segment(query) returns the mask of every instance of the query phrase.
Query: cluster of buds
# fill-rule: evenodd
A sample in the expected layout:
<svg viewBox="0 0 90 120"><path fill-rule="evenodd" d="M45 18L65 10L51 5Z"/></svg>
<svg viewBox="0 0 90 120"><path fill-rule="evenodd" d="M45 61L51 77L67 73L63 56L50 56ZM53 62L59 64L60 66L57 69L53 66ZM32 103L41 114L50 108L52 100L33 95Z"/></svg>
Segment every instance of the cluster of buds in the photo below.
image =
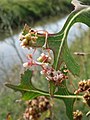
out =
<svg viewBox="0 0 90 120"><path fill-rule="evenodd" d="M76 120L81 120L83 115L81 111L77 110L74 112L73 113L73 119Z"/></svg>
<svg viewBox="0 0 90 120"><path fill-rule="evenodd" d="M51 67L44 67L42 71L41 70L41 74L44 74L45 75L47 80L50 81L54 82L55 85L59 85L66 79L68 79L68 76L63 73L63 72L59 70L57 71Z"/></svg>
<svg viewBox="0 0 90 120"><path fill-rule="evenodd" d="M19 44L23 47L27 47L27 48L31 47L34 43L36 43L38 37L37 36L37 32L34 30L33 30L26 25L25 25L24 29L21 35L20 34L20 38L21 44Z"/></svg>
<svg viewBox="0 0 90 120"><path fill-rule="evenodd" d="M54 82L55 85L60 85L64 80L68 78L67 74L67 70L65 66L65 68L62 69L64 70L59 70L57 71L53 68L51 66L53 60L52 59L49 55L47 55L44 53L40 54L42 55L36 60L38 61L33 60L32 56L30 55L28 55L29 62L24 63L23 66L26 67L30 67L36 65L41 67L42 69L41 74L43 74L46 78L49 82L50 81Z"/></svg>
<svg viewBox="0 0 90 120"><path fill-rule="evenodd" d="M27 102L27 107L24 114L23 115L24 120L38 120L43 112L44 112L50 109L51 107L49 100L49 99L44 96L39 96L41 97L37 97L36 99L31 100Z"/></svg>
<svg viewBox="0 0 90 120"><path fill-rule="evenodd" d="M48 66L50 63L50 65L53 64L53 60L51 56L44 53L42 53L38 59L37 60L37 61L34 60L32 54L28 54L27 57L29 61L29 62L24 63L23 66L26 67L30 67L35 65L40 66L43 68L43 66Z"/></svg>
<svg viewBox="0 0 90 120"><path fill-rule="evenodd" d="M86 82L85 80L79 82L78 85L78 90L75 91L75 94L78 94L80 92L84 92L89 90L90 88L90 80L89 78Z"/></svg>
<svg viewBox="0 0 90 120"><path fill-rule="evenodd" d="M85 96L83 96L85 100L89 107L90 107L90 89L83 95Z"/></svg>
<svg viewBox="0 0 90 120"><path fill-rule="evenodd" d="M37 64L35 60L33 60L32 54L28 54L27 57L29 61L23 64L23 67L30 67L34 65L38 65Z"/></svg>
<svg viewBox="0 0 90 120"><path fill-rule="evenodd" d="M23 64L24 67L28 67L30 68L32 66L40 66L42 69L41 73L44 74L47 80L54 82L55 85L60 85L64 80L68 78L66 72L67 72L66 68L63 70L59 70L57 71L50 66L53 64L53 60L54 60L51 54L50 53L50 49L46 49L46 51L45 51L40 55L36 61L34 60L32 55L30 55L32 54L28 55L28 60L30 61ZM35 31L34 31L26 25L24 28L23 32L20 38L21 42L21 46L26 47L30 47L30 44L32 48L32 44L36 43L37 38L37 34L41 35L41 34ZM44 46L45 44L46 46L47 40L48 33L46 32L42 34L45 35L46 39L45 38L45 42Z"/></svg>

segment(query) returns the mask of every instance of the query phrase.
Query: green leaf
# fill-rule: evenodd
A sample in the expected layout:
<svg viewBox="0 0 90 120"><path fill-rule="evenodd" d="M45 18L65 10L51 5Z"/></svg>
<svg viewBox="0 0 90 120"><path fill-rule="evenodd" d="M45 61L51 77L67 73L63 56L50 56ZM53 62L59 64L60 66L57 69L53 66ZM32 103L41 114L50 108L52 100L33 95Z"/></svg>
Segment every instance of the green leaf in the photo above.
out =
<svg viewBox="0 0 90 120"><path fill-rule="evenodd" d="M61 31L58 33L62 34L63 32L63 38L62 38L58 53L57 61L56 63L56 67L57 69L59 65L59 61L63 59L67 66L69 66L71 64L72 66L72 69L70 66L69 69L74 75L79 75L79 67L71 56L67 46L67 36L70 29L73 25L73 24L77 22L81 22L84 23L90 27L90 8L89 6L87 7L83 5L84 6L80 6L79 9L74 10L69 16L67 19L66 23L65 24ZM70 56L70 60L69 58ZM69 64L67 63L69 63L71 63ZM76 68L76 72L75 70ZM68 59L68 62L67 61Z"/></svg>
<svg viewBox="0 0 90 120"><path fill-rule="evenodd" d="M56 65L56 69L60 68L58 67L59 65L59 61L63 59L63 60L66 64L69 70L75 75L79 75L79 69L80 69L76 62L74 60L69 51L67 44L67 36L69 31L73 24L77 22L81 22L84 23L90 27L90 7L82 6L84 7L82 7L78 9L77 9L70 14L62 30L59 32L60 34L63 33L63 38L62 38L58 53L58 55ZM70 99L72 98L62 98L63 102L64 101L66 108L66 113L69 119L72 120L73 120L73 105L75 100L74 98ZM60 87L58 88L58 92L55 94L62 95L68 95L68 96L72 95L68 90L66 85L65 84L65 88Z"/></svg>
<svg viewBox="0 0 90 120"><path fill-rule="evenodd" d="M76 62L70 53L70 52L68 48L67 44L64 45L65 49L63 49L63 53L62 57L63 55L63 60L64 60L66 64L68 69L69 69L69 72L70 70L72 74L75 75L79 75L80 69L80 67Z"/></svg>
<svg viewBox="0 0 90 120"><path fill-rule="evenodd" d="M74 10L69 16L66 21L64 26L60 32L56 34L48 35L48 40L47 44L48 48L52 49L54 53L54 62L53 66L55 69L59 69L61 64L63 63L61 62L65 62L65 63L70 71L72 71L70 72L74 74L72 75L79 75L80 68L78 64L75 61L71 55L67 45L67 36L70 29L74 23L79 22L85 23L86 25L90 26L90 7L82 6L84 7L79 7L79 9ZM39 36L36 43L31 46L33 47L41 47L43 46L45 42L45 38L44 36L40 36L40 38ZM29 31L28 29L27 33Z"/></svg>
<svg viewBox="0 0 90 120"><path fill-rule="evenodd" d="M21 83L18 85L14 85L6 83L5 85L10 88L14 89L16 91L20 91L22 94L22 99L27 100L32 99L43 94L39 93L37 89L35 88L34 87L31 82L32 75L32 71L28 70L24 72L25 73L21 75Z"/></svg>
<svg viewBox="0 0 90 120"><path fill-rule="evenodd" d="M34 98L38 96L49 96L50 98L50 94L44 91L36 90L38 89L34 88L31 82L32 72L29 70L28 70L22 75L21 76L21 83L18 85L14 85L6 83L8 84L5 84L5 85L10 88L11 88L16 91L20 91L22 94L22 99L25 100L29 100ZM66 87L67 86L61 87L62 86L58 87L58 93L57 91L53 97L60 99L62 99L64 102L66 106L66 112L68 116L70 119L71 120L72 120L72 114L71 114L73 110L73 106L75 98L78 97L76 98L81 98L81 96L76 96L69 93ZM69 108L68 106L69 104Z"/></svg>
<svg viewBox="0 0 90 120"><path fill-rule="evenodd" d="M66 49L65 45L67 40L67 36L70 29L74 23L79 22L85 23L86 25L90 26L90 7L82 6L84 7L82 7L78 9L73 11L69 16L66 21L64 26L60 32L56 34L49 35L48 38L48 48L52 49L54 53L54 68L58 69L60 66L63 60L65 62L68 67L69 65L68 66L69 60L71 64L74 65L75 65L75 66L72 66L72 70L69 66L69 70L75 75L78 75L79 73L79 66L78 66L73 58L69 59L69 55L71 57L70 53L67 46L67 50L65 51L69 51L67 53L68 59L67 57L66 59L65 57L66 53L64 51L64 55L63 53L64 49ZM41 47L43 46L45 42L45 38L44 36L40 36L40 38L39 36L35 45L34 43L32 47ZM75 72L74 67L76 68L76 70ZM67 58L68 60L68 64L67 62Z"/></svg>

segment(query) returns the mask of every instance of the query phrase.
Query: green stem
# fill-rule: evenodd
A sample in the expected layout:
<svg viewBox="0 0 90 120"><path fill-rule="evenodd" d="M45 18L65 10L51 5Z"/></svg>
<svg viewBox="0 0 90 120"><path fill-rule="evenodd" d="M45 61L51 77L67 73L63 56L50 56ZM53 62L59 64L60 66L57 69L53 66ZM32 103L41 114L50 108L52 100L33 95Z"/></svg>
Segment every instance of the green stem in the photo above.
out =
<svg viewBox="0 0 90 120"><path fill-rule="evenodd" d="M79 95L78 96L76 95L67 95L69 96L65 95L54 95L55 98L68 98L69 100L69 98L73 99L74 98L83 99L83 96Z"/></svg>
<svg viewBox="0 0 90 120"><path fill-rule="evenodd" d="M81 95L53 95L53 98L68 98L69 100L69 98L73 99L74 98L83 99L83 96ZM48 92L42 91L29 90L28 92L32 92L41 94L46 96L50 96L50 94Z"/></svg>
<svg viewBox="0 0 90 120"><path fill-rule="evenodd" d="M10 88L14 89L15 91L19 91L24 92L22 91L26 92L30 92L35 93L42 95L51 97L49 93L41 90L33 90L23 89L18 86L17 87L13 85L9 84L6 83L5 85ZM72 98L76 98L83 99L83 96L81 95L53 95L53 98L69 98L67 99Z"/></svg>

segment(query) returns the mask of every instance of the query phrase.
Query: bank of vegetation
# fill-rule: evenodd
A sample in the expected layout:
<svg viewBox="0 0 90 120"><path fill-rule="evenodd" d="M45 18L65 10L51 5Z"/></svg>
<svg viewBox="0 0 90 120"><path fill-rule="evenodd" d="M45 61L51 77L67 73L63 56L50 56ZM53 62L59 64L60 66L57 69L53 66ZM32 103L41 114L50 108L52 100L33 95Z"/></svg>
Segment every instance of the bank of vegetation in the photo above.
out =
<svg viewBox="0 0 90 120"><path fill-rule="evenodd" d="M61 16L69 13L73 8L73 7L70 2L72 1L70 0L4 0L0 0L0 30L4 29L4 31L7 27L9 23L14 29L26 23L30 24L31 25L35 23L37 21L44 19L45 17L56 16L56 15ZM84 1L84 2L89 4L90 2L90 0L81 0Z"/></svg>
<svg viewBox="0 0 90 120"><path fill-rule="evenodd" d="M13 28L17 28L17 26L20 26L26 23L31 24L35 23L35 22L40 20L46 17L55 16L58 14L59 14L59 15L63 13L64 14L65 14L69 12L71 7L72 7L69 2L66 2L69 0L56 0L58 1L50 0L4 0L0 0L0 29L6 29L7 25L10 24Z"/></svg>

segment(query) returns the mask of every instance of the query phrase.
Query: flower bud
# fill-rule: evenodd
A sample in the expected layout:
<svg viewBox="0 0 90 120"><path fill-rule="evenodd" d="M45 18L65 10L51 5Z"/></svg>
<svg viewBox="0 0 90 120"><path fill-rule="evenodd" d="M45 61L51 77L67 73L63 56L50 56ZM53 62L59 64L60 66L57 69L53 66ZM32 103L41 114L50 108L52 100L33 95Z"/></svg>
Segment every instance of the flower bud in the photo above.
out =
<svg viewBox="0 0 90 120"><path fill-rule="evenodd" d="M25 35L25 39L29 41L30 39L31 41L31 34L29 33Z"/></svg>
<svg viewBox="0 0 90 120"><path fill-rule="evenodd" d="M41 55L37 60L39 62L47 63L51 64L52 60L50 56L46 55L43 53Z"/></svg>
<svg viewBox="0 0 90 120"><path fill-rule="evenodd" d="M23 64L23 67L28 67L28 62L27 62Z"/></svg>

